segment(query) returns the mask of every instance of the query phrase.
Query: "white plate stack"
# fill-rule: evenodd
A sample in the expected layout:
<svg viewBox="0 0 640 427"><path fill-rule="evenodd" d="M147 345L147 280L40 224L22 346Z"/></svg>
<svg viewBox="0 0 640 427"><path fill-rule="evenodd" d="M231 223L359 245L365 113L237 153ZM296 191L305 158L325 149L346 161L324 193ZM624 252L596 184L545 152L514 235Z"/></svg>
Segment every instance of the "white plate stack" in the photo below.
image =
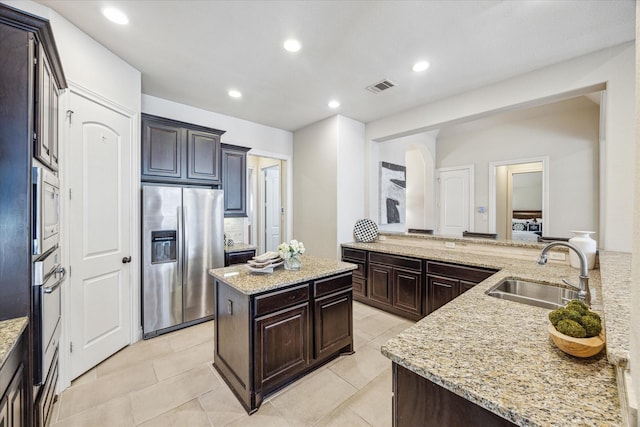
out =
<svg viewBox="0 0 640 427"><path fill-rule="evenodd" d="M247 262L247 268L251 271L255 273L273 273L274 269L284 263L277 252L272 251L268 251L261 255L255 256Z"/></svg>

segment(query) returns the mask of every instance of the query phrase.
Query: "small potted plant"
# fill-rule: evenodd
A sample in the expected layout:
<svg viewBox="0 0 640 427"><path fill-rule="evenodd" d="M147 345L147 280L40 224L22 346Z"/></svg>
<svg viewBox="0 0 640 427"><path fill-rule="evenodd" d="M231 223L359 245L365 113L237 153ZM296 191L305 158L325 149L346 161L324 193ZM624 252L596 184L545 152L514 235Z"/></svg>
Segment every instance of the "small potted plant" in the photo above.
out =
<svg viewBox="0 0 640 427"><path fill-rule="evenodd" d="M284 261L284 268L288 270L299 270L302 266L300 258L300 254L304 254L305 250L304 244L294 239L289 242L290 243L285 242L281 243L278 247L278 251L280 256Z"/></svg>

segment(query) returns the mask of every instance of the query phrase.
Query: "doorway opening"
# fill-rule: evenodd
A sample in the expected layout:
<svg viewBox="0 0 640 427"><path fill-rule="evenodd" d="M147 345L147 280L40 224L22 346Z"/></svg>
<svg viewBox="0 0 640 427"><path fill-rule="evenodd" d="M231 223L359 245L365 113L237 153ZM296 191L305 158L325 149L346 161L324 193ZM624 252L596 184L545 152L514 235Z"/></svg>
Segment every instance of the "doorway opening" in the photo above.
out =
<svg viewBox="0 0 640 427"><path fill-rule="evenodd" d="M249 185L248 216L248 243L257 247L260 254L269 251L276 251L278 244L282 241L285 227L285 214L282 201L286 192L284 184L285 166L286 161L267 157L248 155L248 181Z"/></svg>

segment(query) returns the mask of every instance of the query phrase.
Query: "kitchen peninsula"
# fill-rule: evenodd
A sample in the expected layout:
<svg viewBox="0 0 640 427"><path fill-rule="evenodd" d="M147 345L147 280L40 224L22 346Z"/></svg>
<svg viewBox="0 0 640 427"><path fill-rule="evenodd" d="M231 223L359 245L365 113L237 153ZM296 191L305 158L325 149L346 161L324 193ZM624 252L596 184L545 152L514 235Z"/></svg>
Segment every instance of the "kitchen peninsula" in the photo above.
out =
<svg viewBox="0 0 640 427"><path fill-rule="evenodd" d="M619 343L618 337L627 336L626 331L615 330L628 317L617 306L624 304L625 298L619 298L616 306L609 304L606 297L621 279L609 271L618 271L630 258L624 254L600 253L600 270L589 270L593 309L604 315L608 350L585 360L569 356L554 346L547 333L549 310L491 297L486 292L505 278L518 278L562 286L562 278L575 282L579 273L565 263L556 263L541 267L535 263L543 245L493 242L482 243L478 240L386 236L385 242L344 244L343 248L362 251L371 254L383 254L474 268L494 269L499 271L470 288L382 346L381 352L393 362L394 392L394 423L397 427L412 425L624 425L616 380L616 366L620 362L611 355L625 354L625 343ZM455 249L444 247L447 241L455 242Z"/></svg>
<svg viewBox="0 0 640 427"><path fill-rule="evenodd" d="M208 271L214 278L215 320L215 345L214 366L249 413L257 411L265 396L301 377L338 355L353 353L352 271L357 267L353 264L307 255L303 255L301 270L291 271L278 268L271 274L256 274L249 271L245 265L237 265Z"/></svg>

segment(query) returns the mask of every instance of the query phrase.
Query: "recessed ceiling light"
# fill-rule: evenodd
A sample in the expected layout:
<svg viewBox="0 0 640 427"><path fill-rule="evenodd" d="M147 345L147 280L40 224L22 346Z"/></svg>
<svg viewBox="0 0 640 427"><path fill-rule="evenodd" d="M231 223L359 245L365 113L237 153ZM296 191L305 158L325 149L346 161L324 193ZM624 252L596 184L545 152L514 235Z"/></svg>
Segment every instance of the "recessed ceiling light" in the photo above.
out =
<svg viewBox="0 0 640 427"><path fill-rule="evenodd" d="M102 10L103 15L108 19L113 22L117 24L124 25L128 24L129 21L127 16L121 11L117 9L111 7L107 7Z"/></svg>
<svg viewBox="0 0 640 427"><path fill-rule="evenodd" d="M228 95L231 97L236 98L240 98L242 97L242 93L240 91L236 90L229 90Z"/></svg>
<svg viewBox="0 0 640 427"><path fill-rule="evenodd" d="M290 52L296 52L300 50L301 49L301 45L299 41L294 39L290 39L285 41L283 45L284 49Z"/></svg>
<svg viewBox="0 0 640 427"><path fill-rule="evenodd" d="M420 72L424 71L429 68L430 64L426 61L421 61L416 63L415 63L412 68L414 72Z"/></svg>
<svg viewBox="0 0 640 427"><path fill-rule="evenodd" d="M328 106L333 109L337 108L341 105L339 101L335 100L333 100L328 103Z"/></svg>

